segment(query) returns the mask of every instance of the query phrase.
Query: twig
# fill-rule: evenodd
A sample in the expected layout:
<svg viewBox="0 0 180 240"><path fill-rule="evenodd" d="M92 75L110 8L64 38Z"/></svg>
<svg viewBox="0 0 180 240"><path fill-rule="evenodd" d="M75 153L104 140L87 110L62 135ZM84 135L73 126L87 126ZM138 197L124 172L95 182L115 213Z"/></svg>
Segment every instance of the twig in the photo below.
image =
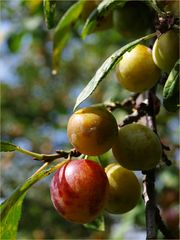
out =
<svg viewBox="0 0 180 240"><path fill-rule="evenodd" d="M74 149L72 149L68 151L61 150L57 150L56 153L57 154L48 154L50 155L42 154L42 156L41 161L46 162L51 162L56 159L61 158L65 158L65 159L69 157L69 156L73 157L71 156L77 157L81 155L81 153ZM35 158L34 158L34 160L40 160Z"/></svg>
<svg viewBox="0 0 180 240"><path fill-rule="evenodd" d="M168 166L170 166L172 163L168 158L165 152L164 151L163 149L162 154L162 161Z"/></svg>
<svg viewBox="0 0 180 240"><path fill-rule="evenodd" d="M122 127L127 124L129 124L133 122L137 122L140 118L146 115L148 111L148 107L147 104L142 102L138 107L137 109L134 109L134 112L126 117L123 121L123 122L118 125L121 127Z"/></svg>
<svg viewBox="0 0 180 240"><path fill-rule="evenodd" d="M167 151L170 151L170 147L161 142L162 148Z"/></svg>
<svg viewBox="0 0 180 240"><path fill-rule="evenodd" d="M156 208L156 219L157 225L162 234L164 235L165 239L175 239L175 235L174 237L173 234L171 232L164 223L160 215L160 212L157 206Z"/></svg>
<svg viewBox="0 0 180 240"><path fill-rule="evenodd" d="M156 88L155 86L154 88L150 89L148 93L148 100L149 110L148 114L150 118L151 123L151 127L153 131L157 134L157 129L155 115L155 102L156 98L155 94Z"/></svg>
<svg viewBox="0 0 180 240"><path fill-rule="evenodd" d="M113 102L110 102L104 103L104 106L110 111L112 111L118 108L126 109L130 109L134 108L135 104L136 104L136 100L139 95L139 93L137 93L133 95L121 102L117 101Z"/></svg>

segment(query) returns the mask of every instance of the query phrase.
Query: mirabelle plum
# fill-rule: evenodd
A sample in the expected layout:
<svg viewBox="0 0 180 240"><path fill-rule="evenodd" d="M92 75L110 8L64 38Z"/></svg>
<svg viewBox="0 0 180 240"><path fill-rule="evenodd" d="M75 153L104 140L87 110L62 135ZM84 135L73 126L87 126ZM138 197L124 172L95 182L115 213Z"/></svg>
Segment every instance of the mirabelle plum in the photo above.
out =
<svg viewBox="0 0 180 240"><path fill-rule="evenodd" d="M160 71L153 61L151 49L143 45L138 44L129 52L127 51L123 56L122 61L121 59L118 65L117 63L116 74L117 78L122 86L126 89L133 92L142 92L154 86L155 84L158 80L160 76Z"/></svg>
<svg viewBox="0 0 180 240"><path fill-rule="evenodd" d="M68 137L72 145L81 153L94 156L102 154L106 152L111 148L115 141L117 137L118 133L118 129L116 121L114 117L105 107L97 106L93 106L81 109L77 111L70 117L67 128Z"/></svg>
<svg viewBox="0 0 180 240"><path fill-rule="evenodd" d="M137 178L135 174L131 171L124 168L118 164L114 163L109 165L105 168L105 171L107 175L109 183L109 191L105 208L108 212L115 214L121 214L127 212L131 210L137 205L138 201L140 198L141 188Z"/></svg>
<svg viewBox="0 0 180 240"><path fill-rule="evenodd" d="M62 166L55 174L51 182L50 192L52 201L58 213L66 219L75 223L80 223L82 224L87 223L93 220L101 213L104 208L107 197L109 186L108 180L104 170L100 165L93 161L89 160L80 159L78 160L73 160L69 161Z"/></svg>
<svg viewBox="0 0 180 240"><path fill-rule="evenodd" d="M153 51L152 53L153 59L156 65L162 70L168 73L170 72L179 56L179 38L177 33L173 30L169 30L169 31L163 34L157 39L156 40L153 46Z"/></svg>
<svg viewBox="0 0 180 240"><path fill-rule="evenodd" d="M149 128L145 126L138 123L132 123L120 128L118 138L115 144L114 144L112 148L113 154L115 158L119 163L121 165L126 168L130 170L149 170L155 168L158 163L159 163L162 153L161 143L160 142L156 134Z"/></svg>

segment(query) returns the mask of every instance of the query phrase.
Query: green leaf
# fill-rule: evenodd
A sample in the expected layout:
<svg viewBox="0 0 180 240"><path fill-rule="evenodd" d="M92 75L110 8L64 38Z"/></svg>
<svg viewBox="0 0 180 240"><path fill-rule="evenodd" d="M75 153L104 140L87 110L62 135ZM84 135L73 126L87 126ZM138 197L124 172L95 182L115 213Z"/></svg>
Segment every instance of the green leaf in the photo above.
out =
<svg viewBox="0 0 180 240"><path fill-rule="evenodd" d="M48 29L50 29L54 27L55 25L55 20L56 6L56 2L58 1L54 0L44 0L43 3L44 11L45 21Z"/></svg>
<svg viewBox="0 0 180 240"><path fill-rule="evenodd" d="M1 229L0 233L1 239L8 239L12 240L17 238L16 237L18 225L20 219L22 207L23 199L24 201L25 194L23 194L13 206L7 214L3 219L1 222L1 224L0 229ZM3 209L4 205L5 204L2 204L0 209Z"/></svg>
<svg viewBox="0 0 180 240"><path fill-rule="evenodd" d="M13 192L11 196L0 205L0 209L1 227L1 239L15 239L16 234L19 220L20 219L22 203L28 189L36 183L36 182L52 173L62 166L66 161L64 161L54 166L52 166L52 167L48 169L43 169L49 164L47 163L46 163L37 171Z"/></svg>
<svg viewBox="0 0 180 240"><path fill-rule="evenodd" d="M2 142L4 141L0 142L0 148L1 152L9 152L17 150L17 146L13 144L8 142Z"/></svg>
<svg viewBox="0 0 180 240"><path fill-rule="evenodd" d="M175 64L169 75L167 80L163 89L163 104L167 111L171 112L175 112L178 108L179 100L179 72L180 58Z"/></svg>
<svg viewBox="0 0 180 240"><path fill-rule="evenodd" d="M0 213L0 215L1 221L5 221L5 220L8 216L11 210L14 206L19 200L27 191L30 187L34 185L36 182L45 177L51 174L51 173L55 171L63 165L66 161L64 161L54 166L50 167L52 168L46 169L44 171L44 169L47 165L47 163L46 163L35 173L29 178L13 192L11 196L1 204Z"/></svg>
<svg viewBox="0 0 180 240"><path fill-rule="evenodd" d="M11 143L7 142L5 142L1 141L0 144L1 152L7 152L14 151L18 151L27 155L29 155L36 158L37 159L42 160L43 156L42 154L35 153L24 149Z"/></svg>
<svg viewBox="0 0 180 240"><path fill-rule="evenodd" d="M55 30L53 44L53 70L52 72L54 75L58 73L59 72L60 60L60 56L65 46L71 35L71 29L72 25L76 22L83 8L85 1L82 0L72 5L63 16L60 20Z"/></svg>
<svg viewBox="0 0 180 240"><path fill-rule="evenodd" d="M74 110L85 100L93 93L99 84L106 76L109 72L118 62L121 58L123 54L127 51L131 50L134 47L139 43L144 40L150 39L151 38L155 36L155 32L144 37L138 39L124 46L111 55L101 66L96 72L94 76L87 85L82 91L77 98Z"/></svg>
<svg viewBox="0 0 180 240"><path fill-rule="evenodd" d="M83 225L87 228L94 229L94 230L99 231L105 231L105 222L104 217L105 216L101 215L99 216L93 221L89 223Z"/></svg>
<svg viewBox="0 0 180 240"><path fill-rule="evenodd" d="M108 15L114 8L118 6L119 7L123 7L127 0L120 1L114 0L103 0L98 6L90 15L86 21L86 22L83 28L82 33L82 38L84 38L89 34L93 32L96 28L98 24L99 20Z"/></svg>

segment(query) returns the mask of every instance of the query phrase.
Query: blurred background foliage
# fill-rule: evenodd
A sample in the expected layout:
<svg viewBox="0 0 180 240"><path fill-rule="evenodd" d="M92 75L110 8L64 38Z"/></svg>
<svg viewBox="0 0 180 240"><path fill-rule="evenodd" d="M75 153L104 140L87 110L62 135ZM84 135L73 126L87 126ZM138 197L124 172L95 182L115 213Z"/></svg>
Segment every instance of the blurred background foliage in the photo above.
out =
<svg viewBox="0 0 180 240"><path fill-rule="evenodd" d="M92 77L103 61L116 50L128 42L113 28L88 36L84 41L80 37L82 22L72 29L73 35L63 52L60 73L56 76L52 76L51 69L53 30L48 31L44 21L42 1L38 0L27 1L23 0L9 1L11 0L1 1L1 27L0 38L1 52L0 67L1 89L1 139L12 142L24 148L35 152L46 153L52 153L59 149L70 149L66 131L67 121L72 112L76 97ZM116 239L145 239L145 221L143 200L135 209L124 215L105 215L106 231L100 232L88 229L80 225L67 222L57 214L52 205L49 192L49 184L52 176L50 176L35 185L29 192L24 202L21 220L17 239ZM172 166L168 167L164 166L160 167L157 173L156 187L157 191L157 200L166 223L174 232L178 233L178 188L178 170L179 144L178 137L180 132L178 128L179 122L177 114L168 113L162 106L157 118L158 128L163 143L171 147L171 151L167 153L172 162ZM41 164L20 153L8 153L2 154L1 163L1 201L7 198L15 188L34 172ZM91 97L86 101L85 105L112 100L122 100L129 96L129 92L123 89L116 81L114 72L112 71ZM72 1L58 1L56 19L57 23L64 12L72 5ZM119 122L123 119L127 112L116 110L114 114ZM103 162L114 161L110 152L102 156ZM159 85L158 94L161 100L162 89ZM137 172L138 178L142 181L143 176Z"/></svg>

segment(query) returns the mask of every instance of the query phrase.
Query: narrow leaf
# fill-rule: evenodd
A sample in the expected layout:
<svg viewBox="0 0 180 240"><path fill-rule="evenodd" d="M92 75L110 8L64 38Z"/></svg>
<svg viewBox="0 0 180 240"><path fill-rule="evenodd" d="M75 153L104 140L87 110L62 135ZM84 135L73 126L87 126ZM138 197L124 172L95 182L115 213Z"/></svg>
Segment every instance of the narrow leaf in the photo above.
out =
<svg viewBox="0 0 180 240"><path fill-rule="evenodd" d="M171 71L169 75L167 80L163 89L163 104L167 111L168 110L170 112L174 112L178 109L179 99L179 74L180 58L176 63L174 67Z"/></svg>
<svg viewBox="0 0 180 240"><path fill-rule="evenodd" d="M55 22L56 6L56 2L58 1L54 0L44 0L43 3L44 11L45 21L48 29L50 29L54 27L55 26Z"/></svg>
<svg viewBox="0 0 180 240"><path fill-rule="evenodd" d="M13 144L8 142L2 142L4 141L0 142L0 151L3 152L9 152L17 150L17 146Z"/></svg>
<svg viewBox="0 0 180 240"><path fill-rule="evenodd" d="M25 194L19 198L19 199L13 206L7 214L6 217L5 216L1 222L0 231L1 240L2 239L16 239L17 230L18 228L18 224L20 219L22 207L23 199L24 201ZM3 204L2 203L1 208L3 208Z"/></svg>
<svg viewBox="0 0 180 240"><path fill-rule="evenodd" d="M4 221L7 217L9 213L14 206L21 197L26 193L28 189L38 181L43 178L55 171L63 165L66 161L64 161L52 167L44 170L44 169L42 166L39 170L41 171L38 171L29 178L13 192L11 196L1 204L0 213L1 222L2 221ZM47 166L47 162L46 165L42 165L45 166Z"/></svg>
<svg viewBox="0 0 180 240"><path fill-rule="evenodd" d="M105 231L105 222L104 217L105 216L101 215L99 216L93 221L89 223L83 225L87 228L94 229L94 230L99 231Z"/></svg>
<svg viewBox="0 0 180 240"><path fill-rule="evenodd" d="M84 38L89 34L95 31L96 28L98 24L99 20L111 13L114 8L118 6L119 7L123 7L127 0L118 1L116 0L103 0L98 6L90 15L86 21L86 22L83 28L82 33L82 37Z"/></svg>
<svg viewBox="0 0 180 240"><path fill-rule="evenodd" d="M18 151L27 155L29 155L37 159L42 160L43 156L42 154L35 153L24 149L11 143L7 142L5 142L1 141L0 144L0 150L1 152L5 152Z"/></svg>
<svg viewBox="0 0 180 240"><path fill-rule="evenodd" d="M60 60L60 56L71 34L71 27L77 20L83 8L85 1L82 1L82 0L72 5L63 16L60 20L55 30L53 44L53 69L52 73L55 74L57 74L59 70Z"/></svg>
<svg viewBox="0 0 180 240"><path fill-rule="evenodd" d="M101 66L96 72L94 76L87 85L82 91L79 95L76 101L76 103L74 109L74 110L86 99L93 93L99 84L106 76L109 72L118 62L122 56L125 52L130 50L131 49L139 43L144 40L146 40L155 36L155 32L144 37L138 39L124 46L111 55Z"/></svg>

